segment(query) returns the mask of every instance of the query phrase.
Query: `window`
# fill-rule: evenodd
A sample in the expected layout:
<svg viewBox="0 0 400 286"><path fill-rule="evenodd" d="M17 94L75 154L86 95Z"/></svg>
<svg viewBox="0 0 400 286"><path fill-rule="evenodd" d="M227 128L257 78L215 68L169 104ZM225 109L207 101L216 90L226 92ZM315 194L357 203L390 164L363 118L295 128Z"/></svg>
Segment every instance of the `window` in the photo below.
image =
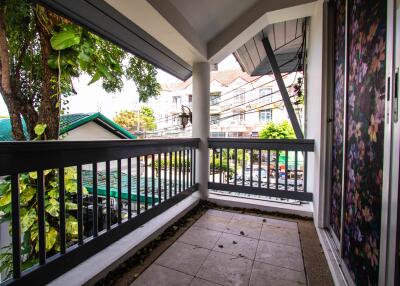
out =
<svg viewBox="0 0 400 286"><path fill-rule="evenodd" d="M219 123L220 115L221 114L214 114L210 116L210 123L213 124L217 124Z"/></svg>
<svg viewBox="0 0 400 286"><path fill-rule="evenodd" d="M182 104L181 105L182 99L181 101L181 96L173 96L173 106L176 110L176 108L180 108Z"/></svg>
<svg viewBox="0 0 400 286"><path fill-rule="evenodd" d="M221 97L221 93L219 92L214 92L216 93L211 93L210 96L210 104L213 105L218 105L220 103Z"/></svg>
<svg viewBox="0 0 400 286"><path fill-rule="evenodd" d="M233 95L234 97L234 101L236 104L240 103L244 103L245 101L245 91L241 89L239 90L234 91Z"/></svg>
<svg viewBox="0 0 400 286"><path fill-rule="evenodd" d="M272 101L272 88L263 88L259 90L259 99L260 97L262 102L271 103Z"/></svg>
<svg viewBox="0 0 400 286"><path fill-rule="evenodd" d="M225 132L211 132L211 137L214 138L224 138L225 136Z"/></svg>
<svg viewBox="0 0 400 286"><path fill-rule="evenodd" d="M192 94L188 95L188 100L190 106L192 103L192 95L190 95Z"/></svg>
<svg viewBox="0 0 400 286"><path fill-rule="evenodd" d="M262 122L268 122L272 120L272 109L265 109L267 110L263 110L259 111L259 121Z"/></svg>
<svg viewBox="0 0 400 286"><path fill-rule="evenodd" d="M244 113L240 113L233 116L233 123L243 123L245 119L245 115Z"/></svg>

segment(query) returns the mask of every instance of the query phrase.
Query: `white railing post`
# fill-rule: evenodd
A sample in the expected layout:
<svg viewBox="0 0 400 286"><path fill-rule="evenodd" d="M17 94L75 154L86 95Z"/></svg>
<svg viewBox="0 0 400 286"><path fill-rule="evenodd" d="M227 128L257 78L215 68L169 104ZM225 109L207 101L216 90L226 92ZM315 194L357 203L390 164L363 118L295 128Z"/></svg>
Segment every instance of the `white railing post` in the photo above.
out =
<svg viewBox="0 0 400 286"><path fill-rule="evenodd" d="M197 150L196 167L196 182L199 183L199 189L202 199L207 199L208 195L209 158L208 149L208 141L210 126L210 117L209 113L210 101L210 64L207 62L201 62L193 64L193 79L192 83L193 91L193 115L192 136L195 138L200 138L199 150Z"/></svg>

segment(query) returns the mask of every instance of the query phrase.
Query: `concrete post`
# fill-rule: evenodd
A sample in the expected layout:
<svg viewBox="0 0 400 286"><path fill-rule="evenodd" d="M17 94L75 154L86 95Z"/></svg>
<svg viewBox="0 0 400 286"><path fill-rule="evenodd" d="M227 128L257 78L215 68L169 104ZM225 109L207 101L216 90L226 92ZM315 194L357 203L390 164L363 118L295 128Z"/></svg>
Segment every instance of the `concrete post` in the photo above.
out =
<svg viewBox="0 0 400 286"><path fill-rule="evenodd" d="M193 79L192 83L193 89L192 132L193 138L200 138L200 144L196 154L196 182L199 183L199 189L202 199L207 199L208 197L209 162L208 141L210 126L210 65L206 62L202 62L193 64Z"/></svg>

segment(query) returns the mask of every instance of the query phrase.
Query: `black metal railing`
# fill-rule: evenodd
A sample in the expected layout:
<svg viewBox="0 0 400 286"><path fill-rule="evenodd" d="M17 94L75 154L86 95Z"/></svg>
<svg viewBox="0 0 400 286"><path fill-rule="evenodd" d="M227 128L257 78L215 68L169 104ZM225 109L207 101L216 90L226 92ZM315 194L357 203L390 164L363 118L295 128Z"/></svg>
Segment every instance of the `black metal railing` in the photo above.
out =
<svg viewBox="0 0 400 286"><path fill-rule="evenodd" d="M2 207L12 209L9 220L12 241L11 252L12 259L11 278L5 284L45 284L62 274L185 198L198 188L195 179L195 151L199 143L199 139L168 139L164 140L121 140L66 142L61 141L31 142L8 142L0 143L0 183L3 187L0 196ZM23 233L21 226L26 230L27 226L25 217L30 210L36 214L30 223L35 226ZM25 243L32 243L34 237L37 244L27 250ZM29 184L30 198L24 193ZM52 231L58 235L55 239L48 234ZM29 236L28 241L24 241L24 236ZM7 216L1 219L7 223ZM8 203L6 195L11 197Z"/></svg>
<svg viewBox="0 0 400 286"><path fill-rule="evenodd" d="M210 138L208 142L210 157L210 164L209 189L264 196L299 200L306 201L312 201L312 193L307 191L307 152L314 152L314 140L256 139L216 138Z"/></svg>

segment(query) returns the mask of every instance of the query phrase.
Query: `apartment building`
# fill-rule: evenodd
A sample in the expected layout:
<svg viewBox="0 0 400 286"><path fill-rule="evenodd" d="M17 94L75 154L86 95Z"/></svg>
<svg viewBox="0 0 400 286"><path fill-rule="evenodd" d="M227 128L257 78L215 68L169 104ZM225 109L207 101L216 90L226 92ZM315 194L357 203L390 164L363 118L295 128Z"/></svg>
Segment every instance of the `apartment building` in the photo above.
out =
<svg viewBox="0 0 400 286"><path fill-rule="evenodd" d="M238 70L211 71L210 84L210 137L258 137L259 131L269 122L281 122L289 119L280 94L279 89L272 75L258 76L250 76L246 73ZM182 130L179 116L182 112L182 106L186 106L192 109L192 82L190 78L188 81L168 85L164 85L160 96L149 104L154 107L157 125L157 130L148 136L152 137L183 137L191 135L191 124ZM297 81L301 74L292 73L284 75L285 86L290 86ZM303 115L304 109L302 104L295 105L295 110L301 124L304 124ZM293 91L289 88L289 94Z"/></svg>

